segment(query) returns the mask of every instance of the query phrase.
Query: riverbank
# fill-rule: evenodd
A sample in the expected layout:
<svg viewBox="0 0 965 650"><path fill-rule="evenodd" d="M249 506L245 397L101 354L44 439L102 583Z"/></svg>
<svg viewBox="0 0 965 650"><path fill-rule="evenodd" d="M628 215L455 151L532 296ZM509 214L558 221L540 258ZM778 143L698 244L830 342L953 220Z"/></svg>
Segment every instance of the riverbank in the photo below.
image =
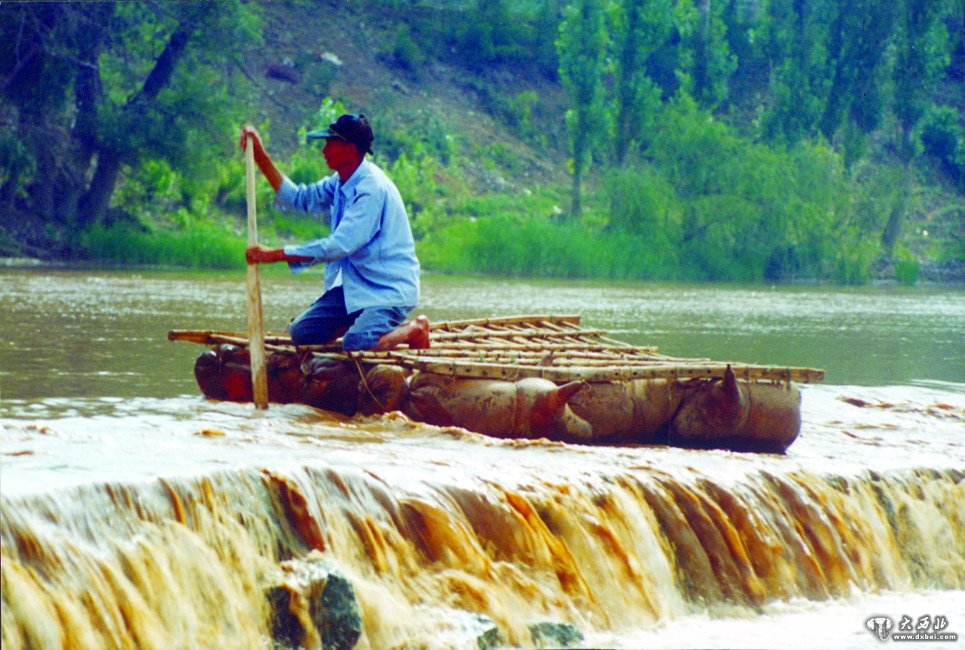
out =
<svg viewBox="0 0 965 650"><path fill-rule="evenodd" d="M183 271L193 267L159 264L131 264L90 261L46 259L31 257L0 257L0 268L11 269L95 270L102 269L139 271L148 270ZM940 287L957 288L965 287L965 261L954 260L949 262L941 263L929 261L922 262L919 273L914 285L923 287L942 288ZM909 284L900 282L896 279L893 265L881 264L877 275L866 284L875 287L887 287ZM834 285L831 281L815 279L786 280L777 284L791 285ZM501 276L521 278L533 277L522 274L476 273L467 273L463 271L454 275L474 275L497 278ZM450 274L427 268L423 272ZM762 285L772 286L775 282L762 282ZM592 280L601 278L586 277L582 279ZM243 269L240 263L236 269Z"/></svg>
<svg viewBox="0 0 965 650"><path fill-rule="evenodd" d="M328 172L316 148L304 147L304 133L347 111L368 113L377 135L373 158L395 180L406 203L425 268L447 272L571 278L575 277L772 282L813 278L854 285L878 280L958 282L963 278L961 140L951 88L958 88L954 62L925 92L920 144L909 154L891 107L905 104L896 97L877 97L873 115L861 112L864 135L843 124L813 124L826 96L801 89L809 100L778 110L789 95L780 58L761 63L788 46L768 41L794 32L777 28L786 14L724 12L729 42L715 45L723 61L737 34L766 34L746 42L723 96L686 90L687 67L708 48L682 42L638 69L639 80L602 78L606 123L640 112L637 137L612 139L613 129L599 131L591 158L577 175L565 115L583 110L567 81L567 48L554 45L562 13L555 3L419 4L339 3L338 10L279 1L261 5L240 4L264 40L235 40L245 53L201 70L185 69L180 82L208 97L224 92L216 105L227 112L205 120L185 120L177 134L190 138L193 164L172 154L188 147L150 149L139 131L114 174L113 194L88 214L84 179L103 178L93 171L120 143L70 126L70 110L38 111L11 98L11 124L23 123L1 143L13 165L0 190L0 255L232 268L243 245L245 202L243 161L236 145L239 126L257 124L281 170L297 182L312 182ZM259 225L265 243L276 244L318 235L317 223L265 211ZM151 66L152 48L124 48L140 39L109 39L103 66L119 58L143 70ZM106 154L66 161L63 179L53 178L40 162L61 146ZM138 93L105 70L103 105L94 111L110 115L113 100ZM168 29L171 23L150 11L130 16L120 33ZM616 86L644 82L657 94L617 109ZM46 82L65 103L73 92L58 78L20 79L27 89ZM830 4L826 24L850 25L848 3ZM809 34L815 52L829 52L824 30ZM27 136L71 132L77 141L34 140ZM271 188L258 181L258 206L271 204ZM813 80L829 76L833 57L808 74ZM669 21L685 21L668 33L692 33L685 12ZM836 103L827 107L825 118L855 113ZM155 111L142 123L152 132L154 117L184 111ZM610 27L611 45L619 49L620 30ZM325 14L326 30L314 28L320 10ZM961 17L948 15L948 26L958 25Z"/></svg>

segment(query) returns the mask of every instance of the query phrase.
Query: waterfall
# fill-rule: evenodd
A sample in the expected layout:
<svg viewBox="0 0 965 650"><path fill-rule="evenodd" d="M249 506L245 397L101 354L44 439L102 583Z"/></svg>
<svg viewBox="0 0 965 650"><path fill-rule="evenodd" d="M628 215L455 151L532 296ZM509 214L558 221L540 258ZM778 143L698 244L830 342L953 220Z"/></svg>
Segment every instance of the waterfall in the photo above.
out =
<svg viewBox="0 0 965 650"><path fill-rule="evenodd" d="M455 611L472 612L494 621L502 644L532 646L529 626L545 621L566 622L586 632L648 626L696 611L758 610L767 602L801 597L818 601L856 591L965 588L965 473L955 469L902 469L841 474L762 468L723 478L699 469L683 472L646 465L564 475L531 471L461 480L453 467L434 478L421 472L402 480L369 468L315 464L269 470L238 468L142 482L106 483L4 497L0 528L2 587L2 640L4 648L71 648L272 647L271 612L265 589L277 582L285 564L319 560L337 568L354 587L363 623L359 647L447 646Z"/></svg>

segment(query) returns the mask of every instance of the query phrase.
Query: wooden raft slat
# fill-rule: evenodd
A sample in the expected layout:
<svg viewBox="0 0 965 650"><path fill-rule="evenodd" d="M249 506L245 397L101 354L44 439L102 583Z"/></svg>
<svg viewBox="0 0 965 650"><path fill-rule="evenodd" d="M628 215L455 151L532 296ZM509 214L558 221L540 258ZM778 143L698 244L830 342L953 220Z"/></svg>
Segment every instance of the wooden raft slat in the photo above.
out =
<svg viewBox="0 0 965 650"><path fill-rule="evenodd" d="M524 324L549 322L550 323L566 323L579 327L581 320L581 315L529 315L527 316L515 316L447 321L441 321L430 325L430 330L437 330L450 331L463 329L469 326L487 327L493 325L513 324L520 323Z"/></svg>
<svg viewBox="0 0 965 650"><path fill-rule="evenodd" d="M722 378L729 364L738 378L748 380L792 381L807 383L823 379L823 370L807 368L787 368L724 363L698 364L663 363L650 366L614 367L589 367L585 366L549 367L530 365L517 365L434 359L414 359L402 356L399 360L399 365L423 372L461 377L515 380L530 377L541 377L557 382L582 381L594 382L619 381L638 379L669 379ZM361 360L366 360L365 353L353 353Z"/></svg>
<svg viewBox="0 0 965 650"><path fill-rule="evenodd" d="M776 367L701 359L677 358L658 354L655 347L634 345L606 337L603 329L582 329L580 315L533 315L438 322L430 326L430 349L412 350L403 347L390 352L343 352L339 344L294 347L288 334L272 333L265 335L266 348L270 351L307 353L328 358L355 360L366 366L392 364L415 370L459 377L515 380L527 377L542 377L559 383L577 380L595 382L640 379L686 379L722 377L729 364L739 379L750 381L793 381L805 383L823 380L825 371L819 369ZM175 330L168 333L169 339L212 345L228 343L240 346L248 345L246 334L239 332Z"/></svg>
<svg viewBox="0 0 965 650"><path fill-rule="evenodd" d="M435 347L425 350L404 350L405 356L412 358L426 357L439 358L460 358L483 362L521 363L528 362L534 363L544 362L544 365L565 364L572 360L580 360L583 364L591 361L612 363L616 360L630 364L661 362L671 362L674 358L655 354L630 354L624 353L616 355L609 349L597 350L588 346L560 346L551 349L535 350L527 348L475 348L472 354L467 356L465 349L459 349ZM689 361L712 361L708 359L692 359Z"/></svg>
<svg viewBox="0 0 965 650"><path fill-rule="evenodd" d="M520 338L528 339L533 338L543 338L552 337L552 334L540 329L525 329L523 330L497 331L444 332L437 332L431 335L431 341L470 340L483 339ZM600 330L585 330L586 335L593 336L601 336L607 332Z"/></svg>

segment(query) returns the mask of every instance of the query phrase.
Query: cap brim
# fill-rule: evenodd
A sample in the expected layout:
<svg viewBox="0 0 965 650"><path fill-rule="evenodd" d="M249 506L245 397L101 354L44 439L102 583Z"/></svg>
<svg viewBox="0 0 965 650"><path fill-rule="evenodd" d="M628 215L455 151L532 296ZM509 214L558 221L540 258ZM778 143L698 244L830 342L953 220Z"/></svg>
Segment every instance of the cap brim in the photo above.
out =
<svg viewBox="0 0 965 650"><path fill-rule="evenodd" d="M331 139L337 139L344 140L345 138L337 133L326 127L326 128L315 130L306 134L306 140Z"/></svg>

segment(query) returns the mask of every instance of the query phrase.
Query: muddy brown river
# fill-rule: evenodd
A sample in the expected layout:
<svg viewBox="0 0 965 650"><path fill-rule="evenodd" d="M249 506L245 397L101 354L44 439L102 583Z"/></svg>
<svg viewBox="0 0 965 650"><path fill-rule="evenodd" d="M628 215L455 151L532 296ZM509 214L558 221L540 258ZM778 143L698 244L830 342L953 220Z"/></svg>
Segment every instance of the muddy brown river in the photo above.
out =
<svg viewBox="0 0 965 650"><path fill-rule="evenodd" d="M902 647L956 648L965 629L965 290L957 287L894 288L764 287L537 281L427 276L420 310L434 320L522 314L582 314L584 325L674 356L826 368L826 382L803 387L802 434L785 456L674 449L657 446L591 447L536 441L505 440L409 422L400 414L350 419L298 405L274 406L262 414L247 405L204 401L193 381L192 366L201 346L166 341L168 329L244 330L243 273L9 269L0 271L0 561L3 648L294 647L277 637L266 592L294 565L321 563L345 576L353 588L361 623L358 648L547 647L532 631L543 622L566 623L583 635L575 647L658 648L880 648L880 635ZM316 296L322 276L291 277L275 270L262 275L267 329L278 330ZM301 644L310 647L325 635L308 631Z"/></svg>

